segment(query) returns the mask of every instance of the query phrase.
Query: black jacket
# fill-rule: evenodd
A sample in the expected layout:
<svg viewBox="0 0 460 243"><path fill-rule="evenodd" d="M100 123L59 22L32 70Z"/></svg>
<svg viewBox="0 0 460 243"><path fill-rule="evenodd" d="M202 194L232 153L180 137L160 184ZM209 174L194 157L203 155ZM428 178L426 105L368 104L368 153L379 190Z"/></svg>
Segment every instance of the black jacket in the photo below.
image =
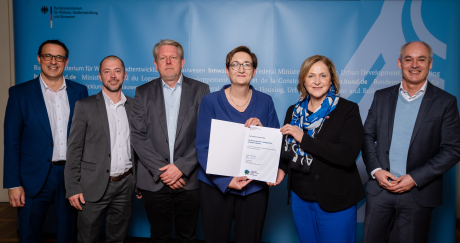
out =
<svg viewBox="0 0 460 243"><path fill-rule="evenodd" d="M328 116L316 138L312 138L305 133L302 139L300 146L303 150L312 155L314 159L312 166L316 166L314 173L317 202L324 210L331 211L339 211L351 207L361 200L365 198L364 190L356 164L356 160L360 152L363 140L363 127L358 105L341 97L336 107ZM280 167L286 174L291 173L289 179L302 177L292 175L298 173L302 174L302 171L290 170L288 159L281 159ZM289 107L285 119L284 124L290 124L292 117L294 105ZM288 181L288 191L290 191L290 181Z"/></svg>
<svg viewBox="0 0 460 243"><path fill-rule="evenodd" d="M417 185L409 191L416 202L423 207L434 207L442 205L443 174L459 162L460 154L460 121L456 97L442 90L428 82L426 91L423 98L412 133L407 159L406 173L411 176ZM363 160L368 174L378 167L390 171L389 152L392 138L395 114L399 92L399 84L376 92L364 126ZM367 184L366 190L369 195L378 195L383 189L376 180L370 179Z"/></svg>

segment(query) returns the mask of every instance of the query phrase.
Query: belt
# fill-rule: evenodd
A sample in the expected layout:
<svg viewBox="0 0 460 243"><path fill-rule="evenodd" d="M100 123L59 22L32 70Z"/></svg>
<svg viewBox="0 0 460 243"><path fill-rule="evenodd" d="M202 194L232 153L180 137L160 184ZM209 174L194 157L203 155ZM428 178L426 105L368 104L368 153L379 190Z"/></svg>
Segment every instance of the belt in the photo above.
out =
<svg viewBox="0 0 460 243"><path fill-rule="evenodd" d="M119 181L126 177L127 176L132 173L132 168L131 168L123 174L119 176L115 177L111 177L110 175L109 180L109 181L113 181L114 182Z"/></svg>
<svg viewBox="0 0 460 243"><path fill-rule="evenodd" d="M67 160L60 160L58 161L52 161L51 164L54 165L65 165L66 161Z"/></svg>

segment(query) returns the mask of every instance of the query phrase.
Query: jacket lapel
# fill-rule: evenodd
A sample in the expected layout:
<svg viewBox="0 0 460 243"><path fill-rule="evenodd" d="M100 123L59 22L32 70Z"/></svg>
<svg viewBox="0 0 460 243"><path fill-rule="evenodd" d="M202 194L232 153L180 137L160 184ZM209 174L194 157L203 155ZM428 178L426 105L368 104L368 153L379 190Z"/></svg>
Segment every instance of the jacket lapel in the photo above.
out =
<svg viewBox="0 0 460 243"><path fill-rule="evenodd" d="M343 103L341 102L340 101L341 98L339 98L339 100L337 104L335 109L326 116L326 119L321 126L321 127L320 131L314 136L318 139L321 139L323 136L325 132L323 132L328 130L328 127L332 120L328 120L332 118L336 115L337 110L343 109L341 107ZM291 119L292 121L292 118Z"/></svg>
<svg viewBox="0 0 460 243"><path fill-rule="evenodd" d="M175 136L176 140L179 134L183 123L187 114L189 107L191 103L192 94L191 83L189 79L185 77L183 77L182 87L180 105L177 123L176 132L176 138Z"/></svg>
<svg viewBox="0 0 460 243"><path fill-rule="evenodd" d="M409 147L411 146L415 138L427 112L431 104L433 95L433 87L432 85L428 80L426 92L423 97L416 120L411 138L410 144Z"/></svg>
<svg viewBox="0 0 460 243"><path fill-rule="evenodd" d="M104 91L100 91L96 96L96 100L97 106L99 113L105 136L106 136L106 140L108 143L109 148L111 147L110 140L109 122L108 121L107 111L105 101L102 92Z"/></svg>
<svg viewBox="0 0 460 243"><path fill-rule="evenodd" d="M124 106L125 108L126 113L128 121L128 123L130 123L130 119L131 113L132 104L131 99L126 96L127 99Z"/></svg>
<svg viewBox="0 0 460 243"><path fill-rule="evenodd" d="M388 115L388 144L391 144L392 135L393 131L396 108L399 92L399 85L396 85L391 93L389 98Z"/></svg>
<svg viewBox="0 0 460 243"><path fill-rule="evenodd" d="M69 117L67 132L67 136L69 136L70 132L70 128L73 116L75 104L76 102L79 98L76 90L71 83L66 80L66 90L68 98L69 106L70 110Z"/></svg>
<svg viewBox="0 0 460 243"><path fill-rule="evenodd" d="M164 98L163 89L163 84L160 78L156 79L151 82L153 86L153 93L150 99L152 99L156 112L158 116L159 122L164 135L168 141L169 143L167 130L166 115Z"/></svg>
<svg viewBox="0 0 460 243"><path fill-rule="evenodd" d="M50 124L45 102L41 88L39 78L36 78L33 82L31 88L30 86L29 92L33 106L42 125L51 140L53 139Z"/></svg>

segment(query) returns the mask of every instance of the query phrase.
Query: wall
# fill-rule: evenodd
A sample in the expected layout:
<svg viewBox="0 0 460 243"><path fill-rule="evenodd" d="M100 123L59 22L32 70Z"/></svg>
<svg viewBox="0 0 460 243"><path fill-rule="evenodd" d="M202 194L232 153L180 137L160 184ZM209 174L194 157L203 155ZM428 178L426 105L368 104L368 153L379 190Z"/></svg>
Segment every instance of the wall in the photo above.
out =
<svg viewBox="0 0 460 243"><path fill-rule="evenodd" d="M12 0L0 0L0 34L0 58L0 73L2 74L0 80L0 152L0 202L8 202L8 194L6 189L3 189L3 156L4 149L3 142L3 127L5 110L8 97L8 88L15 84L14 46L13 23L13 7Z"/></svg>

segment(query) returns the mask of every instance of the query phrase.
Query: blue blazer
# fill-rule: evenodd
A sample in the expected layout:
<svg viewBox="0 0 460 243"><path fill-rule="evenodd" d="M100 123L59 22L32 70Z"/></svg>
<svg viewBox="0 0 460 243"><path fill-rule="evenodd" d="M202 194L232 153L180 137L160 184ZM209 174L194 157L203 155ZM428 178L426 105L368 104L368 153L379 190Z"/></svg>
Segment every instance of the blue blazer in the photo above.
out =
<svg viewBox="0 0 460 243"><path fill-rule="evenodd" d="M450 94L436 87L429 82L419 110L411 137L407 160L406 171L418 185L409 191L418 204L424 207L433 207L442 205L442 175L460 160L460 121L456 98ZM399 84L376 92L364 126L364 140L362 154L366 169L369 174L376 168L381 168L390 171L389 153L393 131L394 120L399 90ZM369 179L366 189L370 195L377 195L383 190L374 179Z"/></svg>
<svg viewBox="0 0 460 243"><path fill-rule="evenodd" d="M4 180L3 184L4 188L11 188L23 186L26 196L31 197L35 196L43 186L50 169L53 149L53 139L49 120L39 78L9 88L9 96L6 109L4 127ZM88 96L88 92L86 86L77 83L66 79L67 92L70 110L67 135L69 135L72 118L76 101Z"/></svg>
<svg viewBox="0 0 460 243"><path fill-rule="evenodd" d="M268 185L264 182L254 180L241 190L236 190L227 188L233 177L206 174L207 160L209 148L209 144L211 124L211 119L216 119L244 124L248 119L254 117L259 119L264 127L279 128L279 123L272 98L268 95L256 90L250 85L253 92L251 100L248 106L244 112L240 112L231 106L226 97L224 90L231 85L225 85L220 91L209 94L203 97L199 110L198 117L196 135L196 145L197 157L200 164L200 169L198 172L198 179L203 182L209 185L216 187L224 193L231 193L244 196L259 191Z"/></svg>

